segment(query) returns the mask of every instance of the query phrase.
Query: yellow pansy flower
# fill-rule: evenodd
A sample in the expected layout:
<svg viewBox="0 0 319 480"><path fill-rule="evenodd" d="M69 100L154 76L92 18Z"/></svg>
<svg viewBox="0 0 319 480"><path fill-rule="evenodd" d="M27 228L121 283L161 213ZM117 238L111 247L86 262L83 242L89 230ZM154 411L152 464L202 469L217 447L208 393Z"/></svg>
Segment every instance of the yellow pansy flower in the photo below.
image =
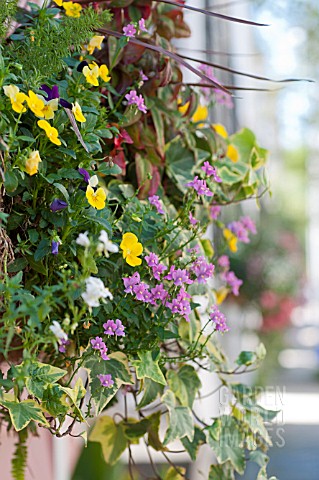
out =
<svg viewBox="0 0 319 480"><path fill-rule="evenodd" d="M143 246L138 240L137 236L135 234L128 232L123 235L122 240L120 247L123 251L123 257L129 265L134 267L139 265L143 262L139 257L143 251Z"/></svg>
<svg viewBox="0 0 319 480"><path fill-rule="evenodd" d="M53 119L54 117L54 112L57 111L58 107L58 98L47 101L42 97L39 96L37 97L44 101L43 113L42 117L46 119L47 120Z"/></svg>
<svg viewBox="0 0 319 480"><path fill-rule="evenodd" d="M63 0L54 0L54 1L58 6L62 6L63 2Z"/></svg>
<svg viewBox="0 0 319 480"><path fill-rule="evenodd" d="M99 76L99 67L96 65L91 64L90 67L92 66L92 68L90 68L87 66L84 67L82 72L86 78L86 81L91 84L95 86L99 86L98 78Z"/></svg>
<svg viewBox="0 0 319 480"><path fill-rule="evenodd" d="M44 117L44 108L45 106L44 101L39 98L35 93L30 90L29 90L28 94L30 95L26 97L27 104L30 109L37 117L42 118Z"/></svg>
<svg viewBox="0 0 319 480"><path fill-rule="evenodd" d="M65 10L65 12L67 16L75 18L79 18L81 14L82 7L79 3L67 2L62 2L62 5Z"/></svg>
<svg viewBox="0 0 319 480"><path fill-rule="evenodd" d="M104 36L101 36L95 35L90 41L87 48L89 54L92 55L94 51L95 47L96 48L99 50L101 50L101 45L104 39Z"/></svg>
<svg viewBox="0 0 319 480"><path fill-rule="evenodd" d="M196 110L193 116L192 117L192 121L196 123L201 121L205 121L207 119L208 115L208 108L205 106L199 105ZM202 126L203 125L202 123L198 126Z"/></svg>
<svg viewBox="0 0 319 480"><path fill-rule="evenodd" d="M32 152L31 152L25 164L25 171L31 176L37 173L38 173L38 166L40 162L42 162L41 158L40 157L39 151L34 151Z"/></svg>
<svg viewBox="0 0 319 480"><path fill-rule="evenodd" d="M102 79L105 82L109 82L111 78L109 75L109 71L108 67L104 64L99 67L99 75Z"/></svg>
<svg viewBox="0 0 319 480"><path fill-rule="evenodd" d="M12 109L16 112L19 113L23 113L26 111L26 107L22 104L26 101L27 97L24 93L20 92L18 87L14 85L10 85L2 87L6 96L10 98L11 102Z"/></svg>
<svg viewBox="0 0 319 480"><path fill-rule="evenodd" d="M86 118L84 116L82 112L81 106L77 103L79 102L74 102L76 103L71 105L73 105L72 111L76 120L80 122L86 122Z"/></svg>
<svg viewBox="0 0 319 480"><path fill-rule="evenodd" d="M102 187L99 187L95 192L94 189L89 185L88 184L86 191L86 197L90 205L99 210L103 209L105 207L106 193Z"/></svg>
<svg viewBox="0 0 319 480"><path fill-rule="evenodd" d="M61 145L61 142L58 137L58 130L50 125L46 120L39 120L37 123L39 127L43 129L51 142L59 146Z"/></svg>
<svg viewBox="0 0 319 480"><path fill-rule="evenodd" d="M220 136L226 139L228 136L228 134L226 128L221 124L214 124L212 125L216 133Z"/></svg>
<svg viewBox="0 0 319 480"><path fill-rule="evenodd" d="M223 233L224 237L227 242L228 246L232 253L237 251L237 238L232 231L227 228L226 227L223 231Z"/></svg>
<svg viewBox="0 0 319 480"><path fill-rule="evenodd" d="M232 162L236 163L239 159L239 153L237 149L233 144L229 144L227 148L226 155Z"/></svg>

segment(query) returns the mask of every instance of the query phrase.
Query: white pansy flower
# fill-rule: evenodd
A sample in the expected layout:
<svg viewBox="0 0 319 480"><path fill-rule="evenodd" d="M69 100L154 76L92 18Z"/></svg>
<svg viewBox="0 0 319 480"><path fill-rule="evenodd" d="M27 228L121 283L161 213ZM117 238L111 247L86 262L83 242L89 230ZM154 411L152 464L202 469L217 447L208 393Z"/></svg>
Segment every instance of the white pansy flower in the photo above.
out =
<svg viewBox="0 0 319 480"><path fill-rule="evenodd" d="M51 326L49 328L59 341L62 340L68 340L68 337L61 327L61 326L58 321L53 321Z"/></svg>
<svg viewBox="0 0 319 480"><path fill-rule="evenodd" d="M86 287L86 291L81 294L82 298L87 304L90 308L94 307L98 307L100 304L98 300L106 298L114 299L111 293L107 287L105 287L101 279L92 276L85 279Z"/></svg>
<svg viewBox="0 0 319 480"><path fill-rule="evenodd" d="M81 246L85 247L89 247L90 245L90 241L88 237L88 233L87 231L84 233L80 233L76 240L76 243Z"/></svg>
<svg viewBox="0 0 319 480"><path fill-rule="evenodd" d="M97 186L98 184L98 179L97 175L92 176L89 180L89 185L93 188Z"/></svg>
<svg viewBox="0 0 319 480"><path fill-rule="evenodd" d="M97 249L98 252L103 252L106 257L110 256L109 255L108 252L115 253L119 252L119 247L111 241L109 240L107 232L105 230L101 230L99 238L100 243L98 244Z"/></svg>

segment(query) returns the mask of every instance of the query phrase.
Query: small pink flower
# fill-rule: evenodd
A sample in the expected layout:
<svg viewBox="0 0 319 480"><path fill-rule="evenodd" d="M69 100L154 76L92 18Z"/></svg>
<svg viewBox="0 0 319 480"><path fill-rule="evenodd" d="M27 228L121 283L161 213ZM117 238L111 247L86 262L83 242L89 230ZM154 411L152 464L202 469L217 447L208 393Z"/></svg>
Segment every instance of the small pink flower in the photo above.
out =
<svg viewBox="0 0 319 480"><path fill-rule="evenodd" d="M138 23L139 27L139 30L143 32L148 32L148 31L145 26L145 19L143 18L141 18Z"/></svg>
<svg viewBox="0 0 319 480"><path fill-rule="evenodd" d="M137 31L134 25L132 24L128 24L127 26L123 27L123 32L125 36L130 38L131 37L135 37Z"/></svg>
<svg viewBox="0 0 319 480"><path fill-rule="evenodd" d="M189 212L189 220L191 224L192 225L196 225L198 222L198 220L193 216L191 212Z"/></svg>

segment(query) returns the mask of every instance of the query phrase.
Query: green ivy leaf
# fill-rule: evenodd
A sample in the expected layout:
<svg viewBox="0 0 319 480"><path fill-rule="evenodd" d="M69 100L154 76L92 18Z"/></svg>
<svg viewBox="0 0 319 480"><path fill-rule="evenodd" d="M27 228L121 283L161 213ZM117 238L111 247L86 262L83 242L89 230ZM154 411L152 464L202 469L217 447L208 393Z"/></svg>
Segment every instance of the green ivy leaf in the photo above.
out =
<svg viewBox="0 0 319 480"><path fill-rule="evenodd" d="M128 442L124 432L124 428L122 423L116 424L112 418L107 416L103 416L98 418L89 437L89 441L98 442L101 444L104 457L106 463L111 465L115 464L127 447Z"/></svg>
<svg viewBox="0 0 319 480"><path fill-rule="evenodd" d="M188 365L184 365L179 371L169 370L167 376L168 385L182 405L192 408L193 404L196 394L200 387L201 383L195 370L192 366Z"/></svg>
<svg viewBox="0 0 319 480"><path fill-rule="evenodd" d="M27 389L29 393L39 399L42 399L44 391L49 384L55 383L60 379L67 373L66 371L51 365L45 364L38 362L33 362L29 364L26 363L16 367L18 371L23 371L27 376L25 383Z"/></svg>
<svg viewBox="0 0 319 480"><path fill-rule="evenodd" d="M9 412L12 423L16 431L19 431L26 427L32 420L48 427L49 425L43 414L42 410L37 403L33 400L25 400L20 402L16 401L12 401L0 400L0 404L7 408Z"/></svg>
<svg viewBox="0 0 319 480"><path fill-rule="evenodd" d="M237 364L241 366L243 365L247 366L252 365L256 357L256 356L255 352L249 351L242 351L239 355L235 362Z"/></svg>
<svg viewBox="0 0 319 480"><path fill-rule="evenodd" d="M89 374L91 395L96 408L96 413L99 414L114 396L123 384L135 384L131 376L129 369L126 355L121 352L116 352L109 355L110 360L106 361L103 360L96 355L89 358L85 361L83 366L88 370ZM97 375L101 374L111 374L114 382L113 386L109 388L102 387Z"/></svg>
<svg viewBox="0 0 319 480"><path fill-rule="evenodd" d="M222 465L212 465L209 473L209 477L208 480L235 480L234 471L234 470L230 462L227 462Z"/></svg>
<svg viewBox="0 0 319 480"><path fill-rule="evenodd" d="M213 425L214 431L211 432L211 427L207 427L207 441L214 451L217 458L218 462L222 464L229 461L238 473L241 474L244 472L246 462L245 459L245 449L240 447L244 439L242 430L239 423L233 418L223 414ZM220 427L220 432L218 440L216 440L215 435L216 428L214 424L219 423Z"/></svg>
<svg viewBox="0 0 319 480"><path fill-rule="evenodd" d="M148 419L143 419L140 421L135 420L137 419L128 419L128 421L122 422L124 434L131 444L132 443L138 444L139 443L139 439L145 435L147 433L149 426L150 423Z"/></svg>
<svg viewBox="0 0 319 480"><path fill-rule="evenodd" d="M192 460L195 461L197 456L197 453L199 448L202 444L206 443L206 437L203 431L197 427L195 427L193 441L190 441L186 436L181 439L181 441L184 447L189 454Z"/></svg>
<svg viewBox="0 0 319 480"><path fill-rule="evenodd" d="M70 408L63 401L64 393L62 389L58 383L54 385L48 385L46 389L43 391L42 406L48 413L55 417L61 416L65 416Z"/></svg>
<svg viewBox="0 0 319 480"><path fill-rule="evenodd" d="M137 352L140 360L136 360L132 361L132 365L136 367L136 374L138 379L143 379L146 377L151 379L155 382L166 386L166 381L164 376L158 364L159 358L159 352L154 356L154 352L146 351L144 352Z"/></svg>
<svg viewBox="0 0 319 480"><path fill-rule="evenodd" d="M180 439L186 436L192 443L194 436L194 423L191 411L188 407L176 406L175 395L171 390L167 390L162 397L162 401L167 407L169 411L169 418L170 418L168 426L163 443L166 445L176 439Z"/></svg>
<svg viewBox="0 0 319 480"><path fill-rule="evenodd" d="M13 192L17 189L18 185L18 179L15 173L11 170L7 170L4 175L4 186L7 192Z"/></svg>
<svg viewBox="0 0 319 480"><path fill-rule="evenodd" d="M138 410L148 405L154 401L157 397L157 396L162 394L164 386L146 377L144 381L143 390L144 394L141 400L137 406Z"/></svg>

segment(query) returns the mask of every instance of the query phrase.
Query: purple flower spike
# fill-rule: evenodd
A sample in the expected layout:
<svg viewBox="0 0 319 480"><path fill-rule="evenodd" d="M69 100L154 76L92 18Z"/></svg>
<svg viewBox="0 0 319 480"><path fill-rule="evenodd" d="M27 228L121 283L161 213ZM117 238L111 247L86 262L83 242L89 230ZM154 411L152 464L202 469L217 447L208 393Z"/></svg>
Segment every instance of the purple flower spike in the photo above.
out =
<svg viewBox="0 0 319 480"><path fill-rule="evenodd" d="M54 199L50 206L51 211L56 212L60 211L64 209L68 206L67 202L64 201L59 199Z"/></svg>
<svg viewBox="0 0 319 480"><path fill-rule="evenodd" d="M51 253L54 255L57 255L58 253L60 242L56 241L53 240L52 243Z"/></svg>
<svg viewBox="0 0 319 480"><path fill-rule="evenodd" d="M90 174L83 168L78 168L78 172L82 175L86 183L89 183L90 178Z"/></svg>

